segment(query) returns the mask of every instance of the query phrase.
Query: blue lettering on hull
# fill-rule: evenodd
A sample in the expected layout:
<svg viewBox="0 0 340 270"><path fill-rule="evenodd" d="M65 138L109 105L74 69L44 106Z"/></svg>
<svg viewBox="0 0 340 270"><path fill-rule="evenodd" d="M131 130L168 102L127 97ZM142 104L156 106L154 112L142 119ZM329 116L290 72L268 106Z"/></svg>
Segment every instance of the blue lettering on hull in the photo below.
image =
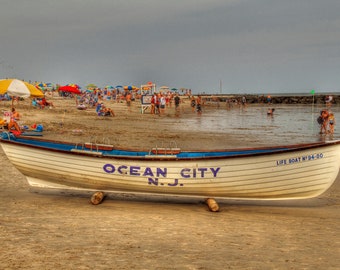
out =
<svg viewBox="0 0 340 270"><path fill-rule="evenodd" d="M168 179L168 168L155 168L147 167L143 168L139 166L116 165L112 164L106 164L103 166L103 170L105 173L119 175L126 175L140 177L145 177L148 185L158 186L179 187L183 186L185 184L180 183L180 179L193 179L212 178L216 178L220 171L220 167L213 167L207 168L203 167L193 168L185 168L179 169L178 173L178 177L173 179Z"/></svg>

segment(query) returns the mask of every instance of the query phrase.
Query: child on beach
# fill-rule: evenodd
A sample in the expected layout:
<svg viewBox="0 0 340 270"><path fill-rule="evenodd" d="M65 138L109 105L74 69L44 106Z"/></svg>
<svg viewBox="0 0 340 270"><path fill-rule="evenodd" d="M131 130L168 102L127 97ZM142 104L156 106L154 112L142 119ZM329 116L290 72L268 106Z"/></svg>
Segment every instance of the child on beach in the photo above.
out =
<svg viewBox="0 0 340 270"><path fill-rule="evenodd" d="M332 113L330 113L328 118L329 128L329 133L332 134L334 133L335 119L334 114Z"/></svg>
<svg viewBox="0 0 340 270"><path fill-rule="evenodd" d="M267 113L268 116L273 116L273 114L275 110L274 108L268 108Z"/></svg>
<svg viewBox="0 0 340 270"><path fill-rule="evenodd" d="M328 110L325 109L320 112L320 115L317 120L320 125L320 134L324 134L323 133L327 134L327 130L329 114Z"/></svg>

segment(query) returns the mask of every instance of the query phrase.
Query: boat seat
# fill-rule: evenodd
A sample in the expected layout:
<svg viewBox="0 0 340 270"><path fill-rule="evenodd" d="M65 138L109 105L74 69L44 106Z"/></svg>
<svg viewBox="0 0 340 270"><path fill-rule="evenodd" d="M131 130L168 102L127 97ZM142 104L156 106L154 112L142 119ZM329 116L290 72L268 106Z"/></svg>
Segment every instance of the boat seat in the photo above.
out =
<svg viewBox="0 0 340 270"><path fill-rule="evenodd" d="M156 155L158 154L154 154L150 155L145 155L145 158L155 159L153 158L160 159L176 159L177 157L177 155L168 155L162 154Z"/></svg>
<svg viewBox="0 0 340 270"><path fill-rule="evenodd" d="M181 152L180 148L152 148L151 151L152 154L157 155L176 155L180 153Z"/></svg>
<svg viewBox="0 0 340 270"><path fill-rule="evenodd" d="M109 151L113 150L113 145L105 144L89 143L85 143L85 148L95 150L104 150Z"/></svg>
<svg viewBox="0 0 340 270"><path fill-rule="evenodd" d="M101 152L88 150L74 149L76 148L72 149L71 148L71 152L79 153L83 154L87 154L97 156L101 156L104 154Z"/></svg>

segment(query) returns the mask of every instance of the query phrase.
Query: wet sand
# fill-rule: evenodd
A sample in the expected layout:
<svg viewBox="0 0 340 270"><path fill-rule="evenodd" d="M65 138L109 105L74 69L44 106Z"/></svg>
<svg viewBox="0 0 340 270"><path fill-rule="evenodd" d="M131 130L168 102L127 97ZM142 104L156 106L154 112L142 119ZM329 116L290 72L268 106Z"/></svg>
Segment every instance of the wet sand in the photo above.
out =
<svg viewBox="0 0 340 270"><path fill-rule="evenodd" d="M90 203L88 194L61 194L32 191L24 178L9 162L1 150L0 155L1 164L0 173L0 211L1 269L212 269L338 269L340 262L340 179L321 197L309 200L271 203L265 202L220 201L220 213L211 213L202 201L191 199L177 199L147 200L143 198L109 196L102 204L95 206ZM238 143L237 136L226 139L217 134L217 138L206 140L206 134L200 135L188 133L180 135L169 127L169 122L156 128L150 125L148 130L153 129L152 135L145 136L145 130L131 130L131 114L134 118L134 127L141 125L145 119L151 122L154 116L141 116L135 107L130 115L120 104L114 106L117 116L112 119L98 119L91 111L81 112L67 108L67 118L60 124L65 108L40 111L34 111L24 104L17 107L24 117L44 123L46 137L55 138L61 137L76 141L83 140L90 134L89 129L96 130L98 137L102 136L101 130L107 130L108 123L112 123L112 132L117 135L116 145L136 147L142 142L146 148L154 145L155 140L163 139L167 141L175 138L184 148L194 148L193 138L207 147L214 147L214 139L223 140L227 143ZM262 143L248 134L248 139L254 145ZM180 121L174 115L164 116L170 121ZM82 129L82 134L74 135L74 129ZM73 117L77 119L76 123L72 122ZM80 118L87 114L87 118Z"/></svg>

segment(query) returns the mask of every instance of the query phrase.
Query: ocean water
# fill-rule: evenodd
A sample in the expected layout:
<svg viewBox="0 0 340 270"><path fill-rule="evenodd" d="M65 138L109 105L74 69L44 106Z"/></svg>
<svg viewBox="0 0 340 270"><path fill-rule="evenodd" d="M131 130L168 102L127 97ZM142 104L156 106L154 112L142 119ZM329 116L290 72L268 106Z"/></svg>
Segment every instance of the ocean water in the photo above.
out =
<svg viewBox="0 0 340 270"><path fill-rule="evenodd" d="M219 133L232 134L246 138L255 136L260 142L270 142L270 144L314 142L325 140L340 139L340 126L336 125L334 134L320 135L320 125L316 122L321 110L327 107L320 105L263 105L249 105L245 108L235 106L228 110L225 104L220 104L219 107L210 105L209 107L204 108L201 117L193 113L193 117L189 117L185 119L185 124L178 127L179 129L187 131L191 130L204 131L208 131L212 133ZM333 112L336 120L340 118L340 106L333 106L329 110ZM275 108L273 116L267 116L267 110L269 108Z"/></svg>

